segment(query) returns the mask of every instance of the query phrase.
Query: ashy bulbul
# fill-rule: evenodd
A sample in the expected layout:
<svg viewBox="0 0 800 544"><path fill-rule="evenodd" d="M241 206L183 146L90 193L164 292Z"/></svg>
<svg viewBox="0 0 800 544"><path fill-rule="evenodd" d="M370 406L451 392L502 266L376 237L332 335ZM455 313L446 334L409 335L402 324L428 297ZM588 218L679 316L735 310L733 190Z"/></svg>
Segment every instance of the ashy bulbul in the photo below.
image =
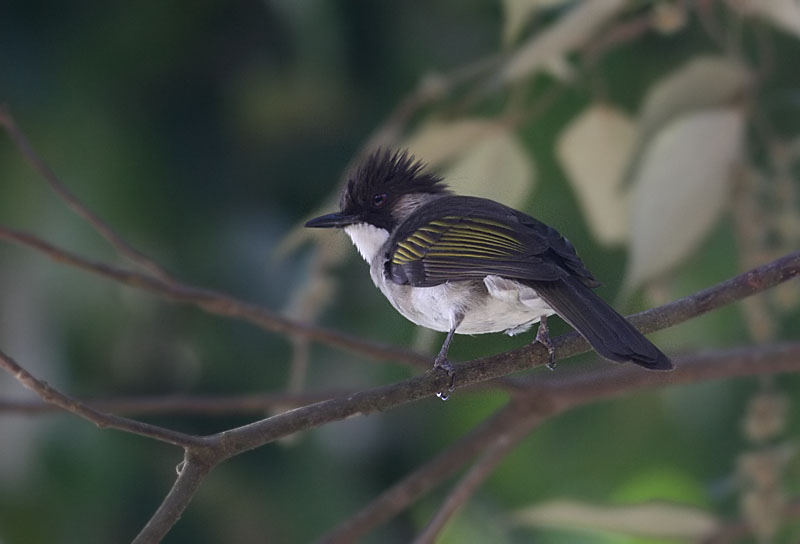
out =
<svg viewBox="0 0 800 544"><path fill-rule="evenodd" d="M603 358L618 362L631 362L651 370L672 370L672 362L624 318L591 290L599 285L577 255L571 243L556 230L519 211L488 199L453 194L438 176L424 169L424 165L405 152L376 151L351 175L341 197L339 212L308 220L305 227L343 228L369 266L371 279L402 316L421 326L448 334L433 365L449 372L453 389L454 371L446 356L454 334L478 334L504 331L510 336L527 330L535 323L540 323L536 339L548 349L553 364L553 345L548 336L546 317L556 313L578 331Z"/></svg>

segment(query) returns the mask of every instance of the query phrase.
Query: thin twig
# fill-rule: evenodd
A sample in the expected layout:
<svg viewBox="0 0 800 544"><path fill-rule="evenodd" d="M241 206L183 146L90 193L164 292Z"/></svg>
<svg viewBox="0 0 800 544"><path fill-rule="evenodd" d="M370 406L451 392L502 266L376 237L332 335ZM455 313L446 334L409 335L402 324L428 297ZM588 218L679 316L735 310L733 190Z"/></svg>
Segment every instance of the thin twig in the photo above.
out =
<svg viewBox="0 0 800 544"><path fill-rule="evenodd" d="M187 451L183 462L178 466L179 475L170 491L163 502L138 535L133 539L132 544L156 544L160 542L181 516L207 475L216 463L217 459L207 459L193 451Z"/></svg>
<svg viewBox="0 0 800 544"><path fill-rule="evenodd" d="M25 135L19 128L9 111L4 107L0 106L0 122L24 158L34 170L42 176L54 192L66 203L68 207L85 220L122 255L134 263L142 267L155 276L167 282L173 281L172 277L159 265L143 253L129 244L110 226L75 197L47 164L36 152Z"/></svg>
<svg viewBox="0 0 800 544"><path fill-rule="evenodd" d="M419 367L426 367L431 364L432 358L411 351L363 341L358 338L286 318L220 293L183 284L169 274L158 264L128 243L107 223L75 197L47 164L36 152L7 109L0 105L0 123L25 159L45 180L51 188L72 210L91 224L93 228L124 256L150 273L144 274L94 262L51 245L29 234L0 227L0 237L34 248L57 260L124 283L157 292L166 298L194 304L211 313L244 320L270 331L318 341L375 359L389 359ZM455 70L447 81L452 85L474 76L486 61L482 61L473 68ZM414 107L434 98L430 90L423 93L422 89L414 93ZM389 119L393 124L411 113L402 113L412 106L408 105L397 110Z"/></svg>
<svg viewBox="0 0 800 544"><path fill-rule="evenodd" d="M415 544L433 544L448 522L458 510L462 508L494 470L497 466L542 419L534 416L523 418L519 421L507 432L493 436L484 452L448 495L436 513L425 528L414 541Z"/></svg>
<svg viewBox="0 0 800 544"><path fill-rule="evenodd" d="M231 296L216 291L192 286L175 281L168 282L145 273L125 269L91 260L57 247L30 234L0 226L0 238L36 250L54 260L115 281L122 284L152 292L172 301L195 305L209 313L246 321L267 331L301 336L360 355L377 360L390 360L407 364L420 368L428 368L432 363L431 357L405 349L363 340L355 336L293 320L273 313L262 307L239 300Z"/></svg>
<svg viewBox="0 0 800 544"><path fill-rule="evenodd" d="M186 434L107 413L102 412L53 388L48 384L36 378L14 361L11 357L0 351L0 367L11 375L24 386L39 395L43 401L56 405L93 423L101 428L111 428L150 438L181 447L202 446L205 442L203 438Z"/></svg>
<svg viewBox="0 0 800 544"><path fill-rule="evenodd" d="M311 391L232 395L226 396L198 395L182 395L114 397L82 398L82 402L100 411L131 415L244 415L251 414L263 416L265 411L285 410L353 393L339 390L326 390L324 391ZM38 400L16 400L0 399L0 415L38 415L61 411L60 407Z"/></svg>
<svg viewBox="0 0 800 544"><path fill-rule="evenodd" d="M514 403L510 403L475 427L466 435L452 443L447 448L425 464L417 468L399 482L384 491L354 516L346 520L319 540L319 544L345 544L356 541L370 530L385 522L460 470L463 465L482 451L497 433L507 432L519 419L518 408Z"/></svg>

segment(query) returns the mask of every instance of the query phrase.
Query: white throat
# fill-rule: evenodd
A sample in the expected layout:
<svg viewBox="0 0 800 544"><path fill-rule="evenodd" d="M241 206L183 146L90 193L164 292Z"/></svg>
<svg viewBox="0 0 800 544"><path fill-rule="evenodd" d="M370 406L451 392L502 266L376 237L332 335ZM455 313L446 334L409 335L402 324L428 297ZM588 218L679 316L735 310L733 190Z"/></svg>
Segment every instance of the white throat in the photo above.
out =
<svg viewBox="0 0 800 544"><path fill-rule="evenodd" d="M383 245L388 239L390 234L387 230L365 223L356 223L358 224L348 225L344 229L360 253L367 263L371 264L373 260Z"/></svg>

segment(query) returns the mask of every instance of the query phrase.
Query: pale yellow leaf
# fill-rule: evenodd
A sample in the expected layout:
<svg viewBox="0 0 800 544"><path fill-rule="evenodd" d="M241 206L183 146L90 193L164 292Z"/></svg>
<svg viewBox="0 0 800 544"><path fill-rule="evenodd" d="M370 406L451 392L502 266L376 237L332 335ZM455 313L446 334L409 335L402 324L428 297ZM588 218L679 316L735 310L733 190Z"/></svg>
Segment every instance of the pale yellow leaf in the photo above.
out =
<svg viewBox="0 0 800 544"><path fill-rule="evenodd" d="M642 139L646 140L663 126L681 115L693 111L729 105L731 100L741 94L751 81L751 74L743 65L725 57L701 56L692 59L656 83L647 94L640 115L639 127Z"/></svg>
<svg viewBox="0 0 800 544"><path fill-rule="evenodd" d="M423 125L407 139L403 146L418 159L422 160L432 167L439 166L450 161L457 155L486 136L490 132L497 129L499 125L493 120L474 118L464 118L452 121L432 121Z"/></svg>
<svg viewBox="0 0 800 544"><path fill-rule="evenodd" d="M581 2L544 30L528 39L509 60L502 72L503 79L510 82L525 78L537 71L547 69L555 64L562 66L567 55L592 37L599 28L613 18L627 4L626 0L595 0Z"/></svg>
<svg viewBox="0 0 800 544"><path fill-rule="evenodd" d="M714 532L719 527L719 521L713 516L697 508L672 503L651 503L621 506L601 506L568 500L555 500L520 510L512 516L512 520L521 525L533 527L543 527L600 531L641 537L660 538L700 539Z"/></svg>
<svg viewBox="0 0 800 544"><path fill-rule="evenodd" d="M654 136L645 151L634 175L630 204L630 254L626 283L629 289L662 275L690 255L717 221L724 207L734 166L740 158L744 127L744 116L742 110L729 108L711 110L685 115L668 125Z"/></svg>
<svg viewBox="0 0 800 544"><path fill-rule="evenodd" d="M635 124L629 115L608 105L598 104L586 109L566 127L559 137L556 146L557 156L577 196L585 217L595 237L604 244L617 244L627 239L628 227L627 198L622 188L623 178L636 142Z"/></svg>
<svg viewBox="0 0 800 544"><path fill-rule="evenodd" d="M462 151L452 165L445 173L445 179L457 193L492 199L512 207L519 207L524 203L533 186L534 176L534 167L531 157L510 131L503 127L499 126L479 141Z"/></svg>
<svg viewBox="0 0 800 544"><path fill-rule="evenodd" d="M793 34L797 37L800 37L800 0L740 0L741 6L744 12L763 18L778 27Z"/></svg>

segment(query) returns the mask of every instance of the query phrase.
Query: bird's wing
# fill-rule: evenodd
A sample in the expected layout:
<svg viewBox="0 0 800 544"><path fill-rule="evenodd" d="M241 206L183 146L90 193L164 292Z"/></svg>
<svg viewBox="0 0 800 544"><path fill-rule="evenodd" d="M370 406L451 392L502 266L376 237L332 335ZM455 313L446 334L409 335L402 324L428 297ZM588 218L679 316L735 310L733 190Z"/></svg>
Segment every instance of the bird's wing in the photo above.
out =
<svg viewBox="0 0 800 544"><path fill-rule="evenodd" d="M522 213L492 201L471 197L451 196L438 199L422 207L397 228L390 241L386 267L389 278L396 283L422 287L436 285L449 281L482 279L488 275L531 281L554 281L571 275L577 277L589 287L597 284L577 256L571 244L555 230Z"/></svg>
<svg viewBox="0 0 800 544"><path fill-rule="evenodd" d="M424 287L460 280L481 280L490 274L518 280L532 287L552 309L580 332L602 356L614 361L630 361L650 369L667 370L673 368L670 360L623 317L590 290L598 284L580 260L571 244L554 229L522 213L489 200L454 196L440 198L420 208L398 227L390 239L386 264L387 276L396 283Z"/></svg>

